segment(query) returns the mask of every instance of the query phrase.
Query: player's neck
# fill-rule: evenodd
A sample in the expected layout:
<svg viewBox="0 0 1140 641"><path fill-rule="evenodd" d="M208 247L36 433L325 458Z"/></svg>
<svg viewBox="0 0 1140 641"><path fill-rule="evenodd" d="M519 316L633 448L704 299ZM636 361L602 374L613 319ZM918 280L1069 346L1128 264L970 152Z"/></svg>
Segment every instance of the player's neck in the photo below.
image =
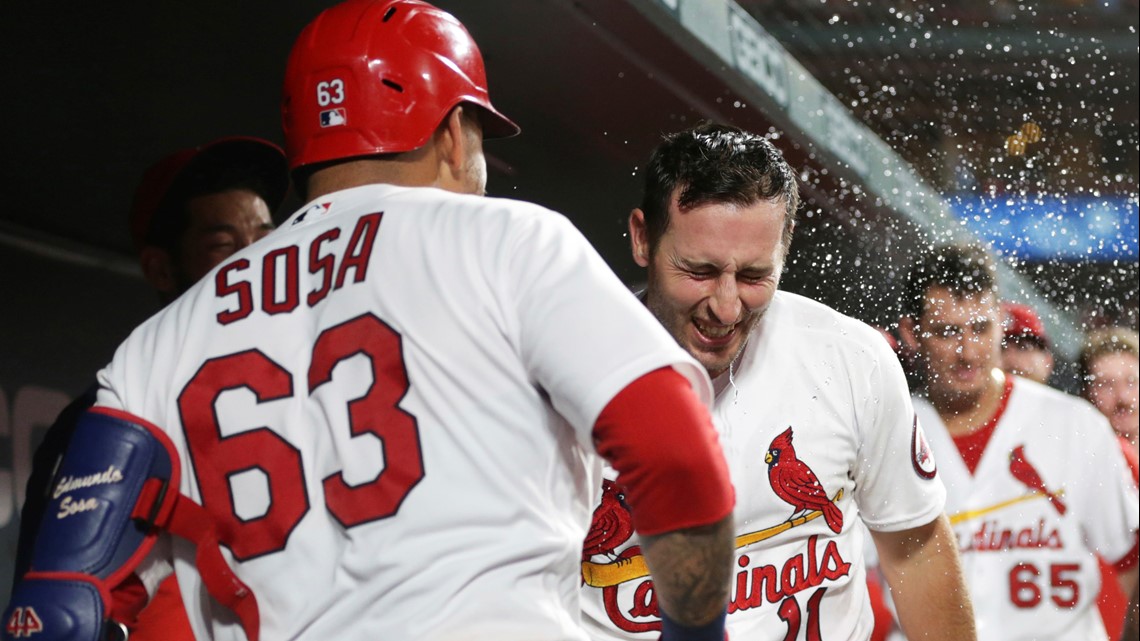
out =
<svg viewBox="0 0 1140 641"><path fill-rule="evenodd" d="M1005 376L999 369L995 369L979 394L970 396L960 395L941 395L932 390L928 391L930 400L951 436L961 436L970 433L982 427L993 418L1000 408L1004 394Z"/></svg>
<svg viewBox="0 0 1140 641"><path fill-rule="evenodd" d="M431 186L437 179L434 166L420 150L378 157L363 158L339 163L317 170L308 178L307 185L308 200L313 200L334 192L371 184L385 184L409 187Z"/></svg>

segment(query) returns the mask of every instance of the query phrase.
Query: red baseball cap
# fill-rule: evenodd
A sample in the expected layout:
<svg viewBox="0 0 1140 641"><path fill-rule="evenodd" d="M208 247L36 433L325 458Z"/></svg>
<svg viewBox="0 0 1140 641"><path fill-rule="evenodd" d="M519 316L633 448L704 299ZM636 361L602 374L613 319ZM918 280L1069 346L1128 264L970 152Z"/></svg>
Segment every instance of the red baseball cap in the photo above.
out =
<svg viewBox="0 0 1140 641"><path fill-rule="evenodd" d="M287 164L284 153L276 144L254 137L226 137L192 148L179 150L162 158L147 169L135 193L129 219L131 237L136 253L145 246L157 214L170 204L167 200L181 179L192 174L198 168L231 165L238 167L248 167L251 172L262 179L263 192L259 194L273 213L284 199L289 183Z"/></svg>
<svg viewBox="0 0 1140 641"><path fill-rule="evenodd" d="M1004 334L1007 340L1025 340L1036 341L1042 346L1048 348L1050 344L1044 325L1037 313L1029 305L1008 302L1003 304L1003 309L1005 313Z"/></svg>

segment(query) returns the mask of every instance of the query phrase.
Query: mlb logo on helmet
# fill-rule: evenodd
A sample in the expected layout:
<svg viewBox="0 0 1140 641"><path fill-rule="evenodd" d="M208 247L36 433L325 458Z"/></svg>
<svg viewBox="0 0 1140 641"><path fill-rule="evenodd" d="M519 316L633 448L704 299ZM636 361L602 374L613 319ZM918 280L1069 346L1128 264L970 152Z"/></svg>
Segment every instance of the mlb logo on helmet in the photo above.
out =
<svg viewBox="0 0 1140 641"><path fill-rule="evenodd" d="M327 110L321 111L319 115L320 119L320 126L323 128L338 126L342 126L346 124L346 114L344 108L336 108Z"/></svg>

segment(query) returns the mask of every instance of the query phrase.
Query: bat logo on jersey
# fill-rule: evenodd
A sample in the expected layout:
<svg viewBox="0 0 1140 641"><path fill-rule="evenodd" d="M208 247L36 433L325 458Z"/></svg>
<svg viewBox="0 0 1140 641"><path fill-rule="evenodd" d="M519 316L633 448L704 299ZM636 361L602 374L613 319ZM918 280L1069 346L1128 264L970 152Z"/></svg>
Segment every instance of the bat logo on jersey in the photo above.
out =
<svg viewBox="0 0 1140 641"><path fill-rule="evenodd" d="M586 539L582 557L582 579L584 584L600 589L607 617L618 629L628 632L660 631L661 627L653 586L640 546L635 545L618 552L617 548L630 539L633 533L632 522L620 486L608 480L603 482L603 494ZM729 613L782 602L799 592L848 575L851 563L844 560L835 541L819 542L819 535L811 535L801 552L785 559L782 564L756 564L747 553L737 557L738 570ZM797 508L789 518L775 525L737 536L736 548L741 549L779 535L822 516L834 533L842 531L843 515L837 504L844 494L842 488L829 500L813 471L799 460L791 443L792 431L790 427L773 441L764 459L769 464L769 475L778 496ZM591 561L598 556L607 557L604 562ZM784 483L783 490L776 490L777 483Z"/></svg>
<svg viewBox="0 0 1140 641"><path fill-rule="evenodd" d="M835 581L849 575L851 564L843 558L836 541L830 540L821 546L818 535L811 535L803 551L786 559L782 565L762 564L752 566L753 560L748 554L741 554L737 559L738 570L727 610L729 614L770 604L782 604L800 592L818 587L829 581ZM652 581L647 578L634 586L627 583L606 585L602 590L602 600L607 617L618 629L628 632L661 631L660 615ZM639 546L633 546L620 553L613 565L643 563ZM738 549L742 540L754 535L737 536ZM586 580L591 587L599 586ZM638 579L648 576L646 571Z"/></svg>
<svg viewBox="0 0 1140 641"><path fill-rule="evenodd" d="M591 526L583 553L582 570L583 582L591 587L608 588L649 576L649 570L640 551L640 546L632 546L615 555L616 548L629 539L629 535L620 534L625 538L617 543L617 535L607 540L602 532L609 532L612 526L599 522L599 517L603 520L610 520L608 513L595 511L595 520ZM814 510L794 519L784 521L776 525L740 535L735 538L735 548L740 549L769 539L822 516L822 511ZM589 560L593 554L608 556L611 560L601 563ZM618 513L618 518L628 518L628 508L622 500L620 504L625 514ZM841 488L831 502L836 503L844 496Z"/></svg>
<svg viewBox="0 0 1140 641"><path fill-rule="evenodd" d="M633 546L617 554L616 549L629 540L633 532L631 516L621 487L612 481L604 480L601 502L594 512L592 522L585 541L582 557L582 581L592 587L607 588L650 576L639 546ZM828 499L814 472L798 459L791 444L792 428L790 427L773 441L765 457L769 467L769 477L774 486L779 482L786 483L792 489L775 491L781 498L796 507L796 511L787 519L775 525L737 536L735 541L737 550L758 543L803 525L822 516L831 530L837 533L842 530L843 515L837 504L845 494L840 488L832 499ZM800 474L809 479L807 483L799 482L790 473ZM600 555L607 557L607 562L593 562L592 557ZM778 470L773 478L773 468ZM818 490L818 496L812 489Z"/></svg>
<svg viewBox="0 0 1140 641"><path fill-rule="evenodd" d="M1047 488L1042 478L1035 467L1031 464L1025 456L1025 445L1019 445L1011 451L1009 459L1009 469L1012 476L1030 489L1045 495L1060 515L1064 515L1067 509L1060 497L1060 493L1051 491Z"/></svg>
<svg viewBox="0 0 1140 641"><path fill-rule="evenodd" d="M768 474L771 488L779 498L793 506L794 510L788 521L814 510L821 511L828 526L834 533L840 533L843 526L843 515L841 510L827 495L816 475L806 463L798 459L792 443L793 427L789 427L772 441L763 460L768 464Z"/></svg>
<svg viewBox="0 0 1140 641"><path fill-rule="evenodd" d="M1060 515L1064 515L1068 508L1062 500L1064 490L1049 490L1039 472L1026 457L1024 445L1018 445L1009 453L1009 470L1013 478L1026 486L1029 492L982 507L950 515L950 522L957 529L961 551L1002 551L1014 549L1061 549L1065 547L1060 531L1044 518L1040 518L1032 525L1009 523L1010 517L986 519L972 529L958 528L959 524L989 516L1013 506L1043 498L1047 499Z"/></svg>
<svg viewBox="0 0 1140 641"><path fill-rule="evenodd" d="M929 480L935 478L937 471L936 463L929 445L915 415L913 419L911 451L912 455L912 466L920 478Z"/></svg>
<svg viewBox="0 0 1140 641"><path fill-rule="evenodd" d="M583 547L582 560L587 561L594 555L604 555L615 559L615 549L626 542L632 535L634 530L629 509L625 502L622 488L612 481L604 480L601 500L593 515L592 522Z"/></svg>

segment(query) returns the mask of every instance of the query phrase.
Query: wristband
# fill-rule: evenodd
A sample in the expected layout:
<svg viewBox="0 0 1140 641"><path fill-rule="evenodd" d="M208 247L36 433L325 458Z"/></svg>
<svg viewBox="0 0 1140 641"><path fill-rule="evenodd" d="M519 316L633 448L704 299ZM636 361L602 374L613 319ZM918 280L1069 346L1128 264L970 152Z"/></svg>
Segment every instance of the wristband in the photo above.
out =
<svg viewBox="0 0 1140 641"><path fill-rule="evenodd" d="M662 633L660 641L725 641L726 637L725 627L727 611L723 611L710 622L700 626L692 627L681 625L671 620L663 610L661 614L662 624Z"/></svg>

